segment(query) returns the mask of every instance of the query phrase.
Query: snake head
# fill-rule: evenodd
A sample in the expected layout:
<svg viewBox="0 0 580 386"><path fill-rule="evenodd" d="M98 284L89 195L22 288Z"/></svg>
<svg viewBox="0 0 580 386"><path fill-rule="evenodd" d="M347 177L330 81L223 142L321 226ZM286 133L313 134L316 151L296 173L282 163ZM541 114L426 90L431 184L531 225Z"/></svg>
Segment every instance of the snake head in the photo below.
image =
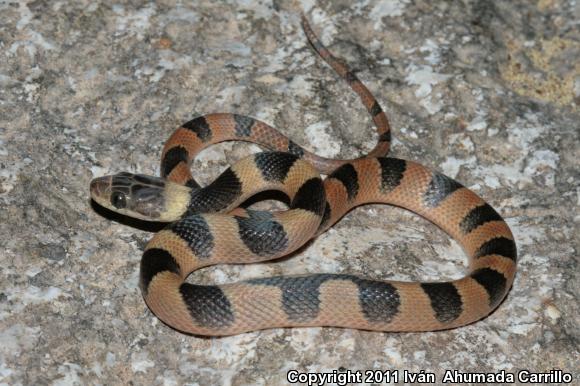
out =
<svg viewBox="0 0 580 386"><path fill-rule="evenodd" d="M161 178L152 176L124 172L116 174L93 179L90 184L90 196L98 204L108 209L126 216L148 221L175 221L186 210L189 199L189 193L188 188L165 180Z"/></svg>

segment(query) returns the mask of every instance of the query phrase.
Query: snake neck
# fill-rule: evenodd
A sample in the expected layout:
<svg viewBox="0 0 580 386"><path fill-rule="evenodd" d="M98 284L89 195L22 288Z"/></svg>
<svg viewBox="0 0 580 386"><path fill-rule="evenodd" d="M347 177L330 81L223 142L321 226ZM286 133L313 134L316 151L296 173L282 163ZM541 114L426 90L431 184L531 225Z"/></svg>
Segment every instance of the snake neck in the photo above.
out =
<svg viewBox="0 0 580 386"><path fill-rule="evenodd" d="M168 222L176 221L183 217L188 211L193 189L187 186L181 185L170 181L166 181L164 192L163 192L165 200L164 199L165 205L164 211L160 215L159 221Z"/></svg>
<svg viewBox="0 0 580 386"><path fill-rule="evenodd" d="M233 186L221 185L218 177L218 183L213 183L208 186L198 188L180 184L167 180L164 191L165 203L165 208L163 212L160 216L160 221L172 222L193 214L208 213L213 213L230 210L237 206L244 198L241 191L238 186L234 185Z"/></svg>

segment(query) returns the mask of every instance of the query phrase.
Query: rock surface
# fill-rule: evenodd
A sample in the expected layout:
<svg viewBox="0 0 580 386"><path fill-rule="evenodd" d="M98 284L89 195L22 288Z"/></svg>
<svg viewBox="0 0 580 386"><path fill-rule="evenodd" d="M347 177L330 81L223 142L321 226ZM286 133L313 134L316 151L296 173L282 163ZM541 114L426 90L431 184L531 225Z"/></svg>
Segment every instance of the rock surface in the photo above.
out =
<svg viewBox="0 0 580 386"><path fill-rule="evenodd" d="M578 374L579 296L580 152L580 64L579 2L562 0L441 2L394 0L332 1L314 5L314 1L179 2L172 0L153 2L58 1L0 2L0 384L55 384L266 385L285 384L287 370L310 371L392 369L435 372L439 383L445 371L547 371L557 368ZM369 118L356 97L309 48L299 26L299 11L304 9L321 39L352 66L377 97L390 118L395 139L391 155L424 163L455 178L484 197L508 220L519 247L519 272L510 295L493 315L471 326L444 332L413 334L377 333L335 328L276 329L216 339L185 336L163 325L147 310L137 286L140 254L151 234L102 217L89 204L88 185L91 178L124 170L157 174L161 145L181 122L208 112L236 112L266 120L302 145L324 156L349 158L365 154L377 140ZM252 277L311 272L339 272L399 280L454 278L467 266L461 249L433 225L401 209L369 205L355 210L296 257L260 265L211 267L193 275L196 281L219 284ZM249 144L225 143L204 151L193 167L202 182L209 182L230 163L257 149Z"/></svg>

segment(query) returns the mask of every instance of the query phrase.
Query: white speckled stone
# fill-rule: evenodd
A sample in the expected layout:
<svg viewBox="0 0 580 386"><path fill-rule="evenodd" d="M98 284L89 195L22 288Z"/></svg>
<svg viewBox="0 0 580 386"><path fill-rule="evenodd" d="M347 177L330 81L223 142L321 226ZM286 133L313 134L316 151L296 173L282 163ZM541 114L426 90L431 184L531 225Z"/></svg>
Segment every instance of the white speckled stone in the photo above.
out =
<svg viewBox="0 0 580 386"><path fill-rule="evenodd" d="M317 2L306 0L289 3L277 1L115 2L58 0L60 1L0 1L0 378L0 385L146 384L151 385L285 385L287 371L392 369L435 372L440 380L445 369L480 372L561 369L578 374L579 307L578 226L580 219L578 40L578 10L573 1L511 2L448 2L380 0ZM355 69L389 115L395 138L391 155L412 160L444 172L477 191L506 218L515 235L519 252L519 270L513 289L501 307L485 320L457 330L418 334L381 333L329 328L277 329L212 339L181 335L161 323L147 310L137 286L140 255L151 234L98 215L90 205L87 186L92 177L124 170L157 174L162 143L180 123L209 112L234 112L258 117L277 127L296 142L327 157L355 158L372 148L376 136L369 117L355 95L309 48L299 26L299 11L304 10L325 43ZM459 277L466 267L462 250L435 226L400 209L375 205L357 209L295 256L266 264L212 267L193 274L192 281L223 283L254 277L311 272L344 272L386 279L415 280ZM231 163L258 148L254 145L226 143L204 151L193 165L201 182L208 183Z"/></svg>

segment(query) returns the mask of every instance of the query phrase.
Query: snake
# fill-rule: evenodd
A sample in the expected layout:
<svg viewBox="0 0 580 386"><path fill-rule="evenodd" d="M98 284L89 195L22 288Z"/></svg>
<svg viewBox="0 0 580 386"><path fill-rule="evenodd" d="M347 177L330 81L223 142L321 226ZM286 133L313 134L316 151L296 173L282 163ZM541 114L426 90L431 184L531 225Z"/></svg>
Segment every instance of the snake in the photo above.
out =
<svg viewBox="0 0 580 386"><path fill-rule="evenodd" d="M160 177L123 172L93 179L90 184L90 198L99 205L123 215L143 220L167 223L146 245L140 264L140 288L146 304L161 321L180 332L205 336L225 336L270 328L324 326L388 332L411 332L445 330L470 324L487 316L498 307L509 291L515 278L517 253L514 237L508 225L496 210L475 193L450 177L415 162L386 156L391 140L391 130L386 116L375 98L344 62L333 55L319 40L303 15L301 24L307 39L314 50L357 94L371 116L378 132L377 146L365 156L350 160L328 159L307 151L267 124L255 118L229 113L217 113L200 116L180 126L163 145ZM214 264L237 264L262 262L288 255L331 227L352 209L361 205L378 203L397 206L424 217L444 231L462 247L469 259L469 266L463 277L455 280L428 282L384 281L343 273L319 273L255 278L239 282L216 285L191 283L186 279L194 271ZM254 142L267 150L243 158L228 168L212 182L202 187L192 176L190 167L196 155L209 145L230 140ZM242 205L259 192L278 191L288 206L286 210L270 211L257 210Z"/></svg>

